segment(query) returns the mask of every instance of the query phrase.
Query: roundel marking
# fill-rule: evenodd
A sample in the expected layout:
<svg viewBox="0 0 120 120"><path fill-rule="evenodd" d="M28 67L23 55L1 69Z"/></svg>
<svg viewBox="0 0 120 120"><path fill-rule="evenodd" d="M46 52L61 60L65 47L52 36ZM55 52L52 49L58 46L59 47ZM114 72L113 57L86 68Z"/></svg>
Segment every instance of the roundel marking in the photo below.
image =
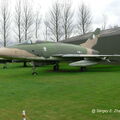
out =
<svg viewBox="0 0 120 120"><path fill-rule="evenodd" d="M45 48L44 46L43 49L46 53L47 49L46 46Z"/></svg>

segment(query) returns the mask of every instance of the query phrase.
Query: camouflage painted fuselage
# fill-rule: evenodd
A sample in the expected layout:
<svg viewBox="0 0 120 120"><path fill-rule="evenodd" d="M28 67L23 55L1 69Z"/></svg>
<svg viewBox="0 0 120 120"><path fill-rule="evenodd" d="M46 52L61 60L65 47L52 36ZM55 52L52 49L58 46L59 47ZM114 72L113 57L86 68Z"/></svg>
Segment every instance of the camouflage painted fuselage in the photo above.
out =
<svg viewBox="0 0 120 120"><path fill-rule="evenodd" d="M17 49L20 51L21 50L25 52L24 55L25 58L25 53L27 58L29 54L27 56L27 53L29 53L32 55L29 57L43 57L47 59L51 57L51 56L53 57L54 55L65 54L93 54L97 51L91 49L85 48L79 45L66 44L62 43L58 43L54 42L56 43L50 42L42 42L44 43L39 43L35 44L37 43L29 44L24 44L16 45L8 48L10 49L14 49L18 50ZM18 53L14 51L15 55L19 54L20 57L20 53Z"/></svg>
<svg viewBox="0 0 120 120"><path fill-rule="evenodd" d="M16 48L22 50L24 50L28 52L37 56L48 58L51 56L59 54L79 54L77 53L86 54L91 52L93 51L88 50L85 48L80 46L68 44L58 43L47 42L49 43L45 42L47 43L30 44L23 44L10 47L11 48Z"/></svg>

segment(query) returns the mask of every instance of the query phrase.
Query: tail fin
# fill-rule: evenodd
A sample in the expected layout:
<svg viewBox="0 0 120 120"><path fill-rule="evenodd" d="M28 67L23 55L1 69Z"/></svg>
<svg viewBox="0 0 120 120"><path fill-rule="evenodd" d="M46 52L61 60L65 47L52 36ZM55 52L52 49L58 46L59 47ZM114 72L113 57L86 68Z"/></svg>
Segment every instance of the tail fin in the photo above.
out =
<svg viewBox="0 0 120 120"><path fill-rule="evenodd" d="M98 39L100 35L100 28L97 28L93 33L91 37L84 43L81 44L81 46L86 47L92 49L97 43Z"/></svg>

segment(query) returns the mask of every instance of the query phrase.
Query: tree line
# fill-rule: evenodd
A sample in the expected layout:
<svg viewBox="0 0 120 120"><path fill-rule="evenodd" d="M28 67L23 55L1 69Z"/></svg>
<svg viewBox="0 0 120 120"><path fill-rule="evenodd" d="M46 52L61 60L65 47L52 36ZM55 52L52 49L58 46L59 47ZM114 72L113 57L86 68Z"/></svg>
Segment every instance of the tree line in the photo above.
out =
<svg viewBox="0 0 120 120"><path fill-rule="evenodd" d="M61 40L70 38L72 36L77 33L79 35L84 34L92 30L92 15L90 10L89 7L82 3L79 6L76 17L75 18L74 11L72 8L72 4L70 3L65 2L62 4L61 4L57 1L52 5L51 9L49 9L48 13L45 18L45 19L42 20L42 18L40 14L41 10L39 9L35 11L33 11L33 7L30 2L26 0L21 2L21 0L17 0L14 10L14 13L11 18L11 15L9 5L7 1L3 0L2 1L1 6L0 25L1 26L0 31L0 41L3 47L4 46L5 47L10 44L9 43L11 39L11 31L13 31L14 35L14 39L19 43L30 40L35 39L39 39L41 34L40 33L41 29L42 31L41 24L44 26L44 31L43 36L44 34L44 40L52 40L57 42ZM105 21L103 27L105 28ZM11 23L13 23L13 25L11 28ZM76 22L74 22L75 20L76 18Z"/></svg>

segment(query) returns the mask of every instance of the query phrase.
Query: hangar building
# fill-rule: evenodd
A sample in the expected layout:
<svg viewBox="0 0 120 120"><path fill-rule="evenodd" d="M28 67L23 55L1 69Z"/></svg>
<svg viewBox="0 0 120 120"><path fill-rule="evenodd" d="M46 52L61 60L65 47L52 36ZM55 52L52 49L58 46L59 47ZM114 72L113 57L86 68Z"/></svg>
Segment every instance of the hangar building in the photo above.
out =
<svg viewBox="0 0 120 120"><path fill-rule="evenodd" d="M97 43L94 47L93 49L97 50L101 53L99 54L120 54L120 27L116 28L115 28L104 30L103 29L100 33L100 36ZM78 36L72 37L66 40L64 40L61 42L67 43L76 44L78 45L82 43L86 42L86 41L92 34L93 33L88 33L84 35L80 35Z"/></svg>

